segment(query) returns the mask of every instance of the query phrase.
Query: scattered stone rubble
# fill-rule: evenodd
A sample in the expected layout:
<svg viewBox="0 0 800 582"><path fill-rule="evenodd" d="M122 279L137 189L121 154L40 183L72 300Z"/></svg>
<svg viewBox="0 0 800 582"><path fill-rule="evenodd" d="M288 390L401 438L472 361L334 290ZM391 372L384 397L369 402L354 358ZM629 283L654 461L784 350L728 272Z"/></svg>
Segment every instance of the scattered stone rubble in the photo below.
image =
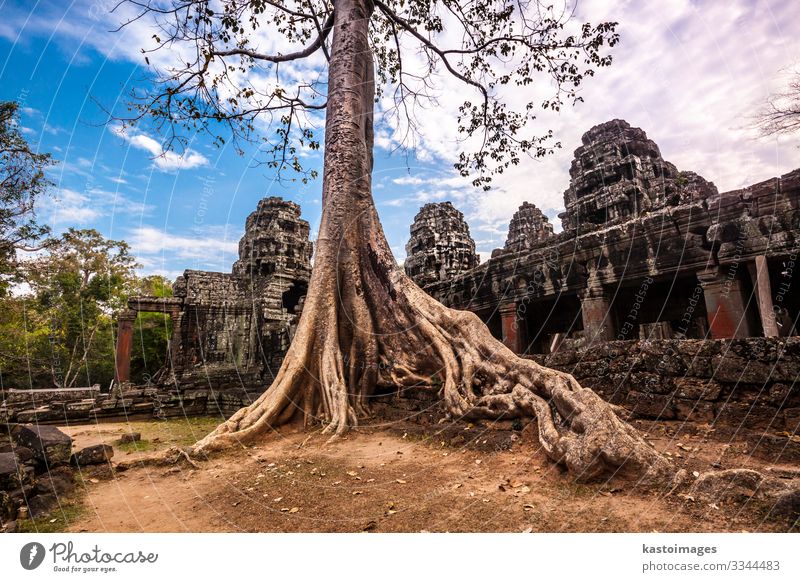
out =
<svg viewBox="0 0 800 582"><path fill-rule="evenodd" d="M25 424L5 425L9 430L0 440L0 531L11 532L16 531L16 520L41 516L56 506L60 499L71 494L75 490L77 471L98 466L108 467L114 453L110 445L98 445L72 452L72 439L54 426Z"/></svg>

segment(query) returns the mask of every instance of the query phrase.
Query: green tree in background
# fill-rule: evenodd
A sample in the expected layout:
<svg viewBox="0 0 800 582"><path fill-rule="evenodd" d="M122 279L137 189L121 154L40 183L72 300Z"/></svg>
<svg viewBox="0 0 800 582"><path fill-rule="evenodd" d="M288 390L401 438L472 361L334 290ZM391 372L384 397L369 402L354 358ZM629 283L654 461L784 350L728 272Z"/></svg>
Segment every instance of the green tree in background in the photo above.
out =
<svg viewBox="0 0 800 582"><path fill-rule="evenodd" d="M19 130L18 113L19 105L14 102L0 102L0 296L7 294L9 288L19 274L19 264L17 251L41 249L48 240L49 229L36 221L35 204L51 185L45 174L45 168L54 163L50 155L34 152Z"/></svg>
<svg viewBox="0 0 800 582"><path fill-rule="evenodd" d="M116 317L125 308L131 295L172 296L171 282L162 276L136 277L134 270L137 266L126 242L107 239L96 231L71 229L39 256L19 263L20 281L27 284L26 292L0 298L0 388L36 388L89 386L93 384L108 385L114 377ZM165 363L171 331L170 317L157 313L140 313L135 323L136 337L132 351L131 370L134 383L146 384Z"/></svg>
<svg viewBox="0 0 800 582"><path fill-rule="evenodd" d="M130 254L127 243L105 238L95 230L79 230L71 228L41 256L25 262L22 267L25 281L30 285L33 297L28 300L33 312L31 329L37 341L33 347L39 373L45 358L41 352L47 353L52 385L60 387L86 386L98 383L104 385L114 377L114 340L113 325L119 311L125 308L128 296L133 288L135 260ZM46 335L47 346L42 346L42 335Z"/></svg>
<svg viewBox="0 0 800 582"><path fill-rule="evenodd" d="M135 338L131 358L131 378L134 384L146 384L166 362L167 352L172 329L170 318L168 314L140 312L135 323ZM172 283L163 276L155 275L142 278L137 282L134 294L159 297L172 297Z"/></svg>

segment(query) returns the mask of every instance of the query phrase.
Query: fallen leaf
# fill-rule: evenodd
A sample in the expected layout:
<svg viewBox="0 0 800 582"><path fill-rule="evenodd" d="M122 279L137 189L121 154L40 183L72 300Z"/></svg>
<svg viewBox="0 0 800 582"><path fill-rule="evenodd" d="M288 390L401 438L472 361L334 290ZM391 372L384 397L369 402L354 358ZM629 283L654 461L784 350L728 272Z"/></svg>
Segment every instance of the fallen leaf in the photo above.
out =
<svg viewBox="0 0 800 582"><path fill-rule="evenodd" d="M357 476L357 472L353 471L348 471L347 474L348 475L352 477L356 477Z"/></svg>
<svg viewBox="0 0 800 582"><path fill-rule="evenodd" d="M526 486L522 486L522 487L516 489L515 492L518 495L526 494L530 492L531 491L530 487Z"/></svg>
<svg viewBox="0 0 800 582"><path fill-rule="evenodd" d="M274 498L273 501L274 502L279 502L283 499L282 495L281 497Z"/></svg>
<svg viewBox="0 0 800 582"><path fill-rule="evenodd" d="M407 482L407 481L400 479L396 479L396 482L400 484L406 484Z"/></svg>
<svg viewBox="0 0 800 582"><path fill-rule="evenodd" d="M91 483L96 484L100 482L99 479L94 478L90 478L89 481Z"/></svg>
<svg viewBox="0 0 800 582"><path fill-rule="evenodd" d="M475 462L476 465L480 465L482 462L483 461L479 459L478 458Z"/></svg>
<svg viewBox="0 0 800 582"><path fill-rule="evenodd" d="M355 495L359 495L363 494L363 491L353 491L352 493L355 497Z"/></svg>
<svg viewBox="0 0 800 582"><path fill-rule="evenodd" d="M526 504L523 506L523 510L527 512L532 510L535 509L535 506L531 504Z"/></svg>
<svg viewBox="0 0 800 582"><path fill-rule="evenodd" d="M532 527L527 527L529 528L523 529L521 533L532 533Z"/></svg>
<svg viewBox="0 0 800 582"><path fill-rule="evenodd" d="M49 520L49 523L55 523L57 520L57 518L52 518L54 519Z"/></svg>
<svg viewBox="0 0 800 582"><path fill-rule="evenodd" d="M289 511L289 513L295 513L299 512L299 508L297 507L292 507Z"/></svg>

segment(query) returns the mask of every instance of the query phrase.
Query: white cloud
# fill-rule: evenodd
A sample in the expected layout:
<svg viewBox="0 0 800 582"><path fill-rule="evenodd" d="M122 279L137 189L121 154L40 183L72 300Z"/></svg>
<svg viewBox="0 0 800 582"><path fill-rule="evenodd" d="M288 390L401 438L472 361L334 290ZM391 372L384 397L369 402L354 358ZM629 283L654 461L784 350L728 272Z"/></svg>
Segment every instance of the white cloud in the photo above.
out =
<svg viewBox="0 0 800 582"><path fill-rule="evenodd" d="M47 221L52 225L84 225L100 217L101 213L98 208L90 204L90 198L86 195L67 188L61 188L56 195L52 205L48 207L50 212Z"/></svg>
<svg viewBox="0 0 800 582"><path fill-rule="evenodd" d="M59 188L49 204L42 204L44 220L53 227L58 228L66 226L92 226L92 223L104 217L109 217L118 212L128 216L147 216L154 210L152 206L133 200L118 192L109 191L98 188L89 188L84 192L80 192L67 188Z"/></svg>
<svg viewBox="0 0 800 582"><path fill-rule="evenodd" d="M133 253L143 266L143 270L149 274L156 274L167 271L174 275L174 270L167 269L167 265L174 264L176 259L189 268L229 272L232 264L238 257L238 241L241 233L237 232L226 226L211 226L205 225L202 233L184 233L170 232L150 226L143 226L131 229L124 239L129 242Z"/></svg>
<svg viewBox="0 0 800 582"><path fill-rule="evenodd" d="M126 129L118 125L109 125L110 131L128 143L133 147L147 152L153 156L153 162L158 169L167 172L179 170L187 170L208 165L208 159L201 154L187 148L181 155L173 151L165 151L159 142L143 133Z"/></svg>

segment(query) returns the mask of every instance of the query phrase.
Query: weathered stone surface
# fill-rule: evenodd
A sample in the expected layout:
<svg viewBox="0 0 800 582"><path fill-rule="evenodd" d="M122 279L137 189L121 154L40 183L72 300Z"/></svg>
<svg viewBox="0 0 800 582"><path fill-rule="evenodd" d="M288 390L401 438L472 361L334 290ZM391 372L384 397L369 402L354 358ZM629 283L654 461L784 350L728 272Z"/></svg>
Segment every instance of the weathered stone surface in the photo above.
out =
<svg viewBox="0 0 800 582"><path fill-rule="evenodd" d="M549 221L548 217L541 212L536 206L528 202L524 202L513 216L511 220L505 245L505 249L514 252L522 252L532 248L542 241L546 241L553 236L553 226Z"/></svg>
<svg viewBox="0 0 800 582"><path fill-rule="evenodd" d="M55 466L68 463L71 455L72 439L54 426L44 425L16 425L12 430L12 436L19 445L30 449L34 452L36 459L50 466Z"/></svg>
<svg viewBox="0 0 800 582"><path fill-rule="evenodd" d="M596 391L609 401L622 404L637 415L647 418L673 418L760 430L795 432L800 424L800 406L796 406L797 387L774 379L774 369L769 362L743 359L748 343L753 342L755 352L787 363L800 362L800 354L795 349L800 343L800 338L751 338L738 341L737 353L732 353L728 340L673 340L610 342L599 346L544 355L527 356L541 364L570 373L583 385ZM712 360L714 365L685 365L688 361Z"/></svg>
<svg viewBox="0 0 800 582"><path fill-rule="evenodd" d="M791 489L777 495L770 510L770 516L778 519L782 519L793 526L800 517L800 489Z"/></svg>
<svg viewBox="0 0 800 582"><path fill-rule="evenodd" d="M49 495L58 498L69 494L73 492L76 486L74 469L67 466L59 466L39 475L36 480L34 491L35 495Z"/></svg>
<svg viewBox="0 0 800 582"><path fill-rule="evenodd" d="M713 401L718 399L722 390L722 386L717 380L702 380L690 377L684 377L682 378L676 378L674 382L676 393L678 397L696 401L697 400L706 400Z"/></svg>
<svg viewBox="0 0 800 582"><path fill-rule="evenodd" d="M672 163L664 161L658 147L641 129L632 127L627 122L618 119L595 126L583 135L581 147L576 150L570 171L571 185L564 195L566 210L562 215L565 230L586 226L611 224L637 218L648 212L704 199L717 194L716 187L696 174L690 172L680 173Z"/></svg>
<svg viewBox="0 0 800 582"><path fill-rule="evenodd" d="M114 457L114 451L112 445L98 444L84 448L72 455L70 460L72 465L82 466L93 465L108 462Z"/></svg>
<svg viewBox="0 0 800 582"><path fill-rule="evenodd" d="M21 479L21 475L18 462L14 453L6 452L8 453L0 453L0 490L8 490L16 488L20 486Z"/></svg>
<svg viewBox="0 0 800 582"><path fill-rule="evenodd" d="M463 216L450 202L427 204L420 209L410 229L411 235L406 247L407 257L404 266L406 272L418 285L425 285L448 279L474 268L480 260L475 252L475 245Z"/></svg>
<svg viewBox="0 0 800 582"><path fill-rule="evenodd" d="M35 455L34 451L29 448L21 446L16 446L13 451L16 456L19 463L26 463L31 460L35 459Z"/></svg>

